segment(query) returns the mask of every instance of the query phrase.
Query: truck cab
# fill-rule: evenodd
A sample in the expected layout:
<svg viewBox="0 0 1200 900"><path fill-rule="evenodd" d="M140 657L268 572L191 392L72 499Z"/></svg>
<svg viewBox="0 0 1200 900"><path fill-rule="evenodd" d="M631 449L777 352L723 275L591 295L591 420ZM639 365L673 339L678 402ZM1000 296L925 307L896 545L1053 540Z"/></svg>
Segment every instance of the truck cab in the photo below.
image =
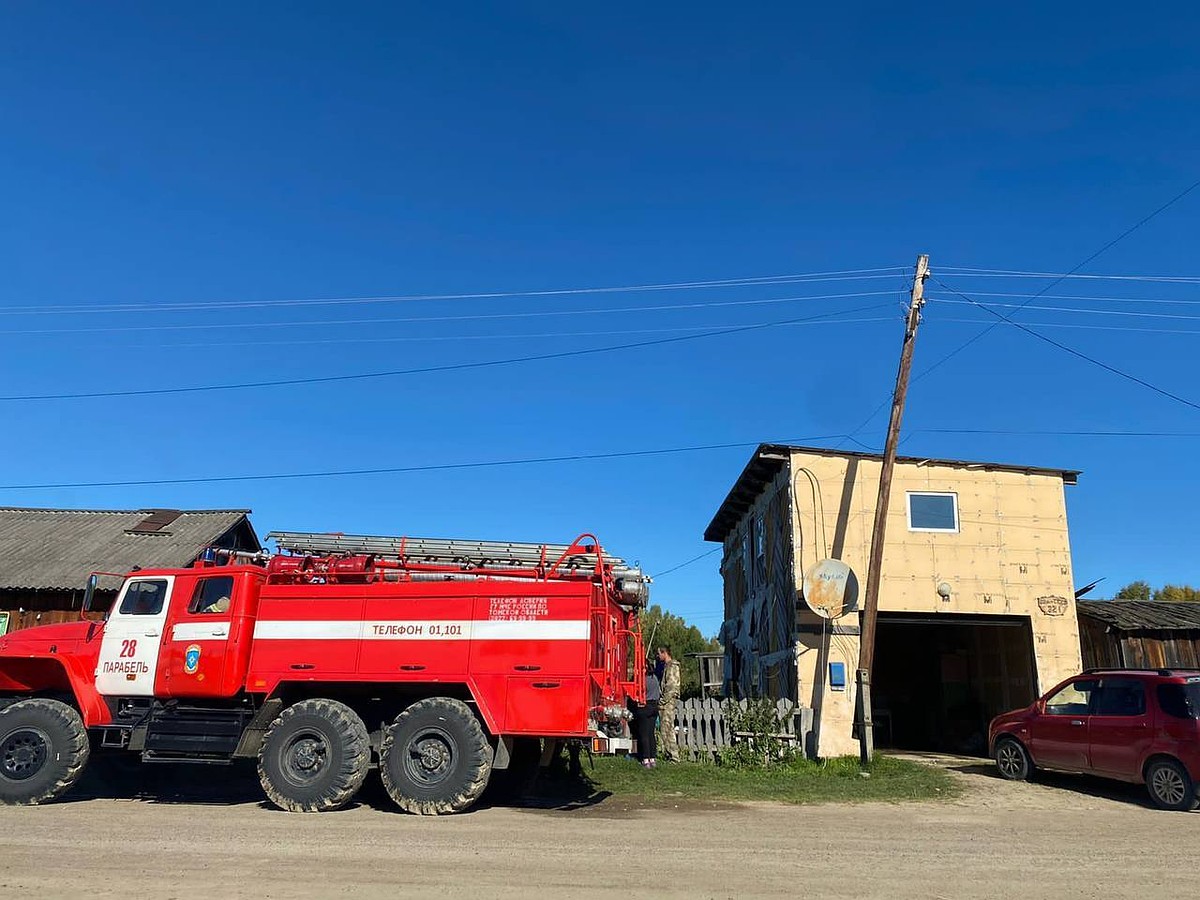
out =
<svg viewBox="0 0 1200 900"><path fill-rule="evenodd" d="M95 675L96 690L109 697L228 698L242 691L251 648L259 591L266 575L258 566L207 566L192 569L138 571L126 580L105 623Z"/></svg>

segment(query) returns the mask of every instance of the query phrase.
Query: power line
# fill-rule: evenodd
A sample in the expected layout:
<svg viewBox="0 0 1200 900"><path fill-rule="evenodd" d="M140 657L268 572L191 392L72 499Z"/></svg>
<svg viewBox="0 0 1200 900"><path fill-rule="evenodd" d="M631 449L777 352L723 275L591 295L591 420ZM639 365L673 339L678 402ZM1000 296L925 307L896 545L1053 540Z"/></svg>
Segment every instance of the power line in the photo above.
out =
<svg viewBox="0 0 1200 900"><path fill-rule="evenodd" d="M1071 307L1002 303L987 303L988 308L1007 308L1017 310L1028 309L1040 311L1049 311L1093 315L1122 316L1126 317L1186 320L1200 320L1200 315L1161 313L1147 313L1124 310L1113 310L1083 309ZM974 301L939 298L939 303L954 304L968 304L977 305Z"/></svg>
<svg viewBox="0 0 1200 900"><path fill-rule="evenodd" d="M767 323L760 323L693 334L598 347L529 355L496 360L464 362L386 371L283 379L171 388L149 388L107 391L85 391L66 393L1 396L0 402L18 402L191 394L209 392L348 382L433 373L468 370L568 358L656 346L753 331L880 309L891 304L876 305Z"/></svg>
<svg viewBox="0 0 1200 900"><path fill-rule="evenodd" d="M1164 431L1081 430L1014 430L992 429L955 429L947 428L935 429L917 428L910 433L1014 436L1059 436L1082 437L1125 437L1200 438L1200 432Z"/></svg>
<svg viewBox="0 0 1200 900"><path fill-rule="evenodd" d="M1083 294L1043 294L1041 300L1075 300L1091 302L1100 302L1100 304L1167 304L1173 306L1200 306L1200 298L1192 300L1173 299L1162 296L1095 296ZM1003 298L1027 298L1028 294L1016 294L1005 292L1001 290L972 290L971 296L1003 296Z"/></svg>
<svg viewBox="0 0 1200 900"><path fill-rule="evenodd" d="M0 308L0 314L30 315L35 314L161 312L263 308L303 306L514 298L699 289L888 278L892 275L879 274L903 268L894 266L861 269L715 280L584 288L514 291L500 291L453 294L377 295L322 298L291 298L253 301L245 300L189 302L13 306Z"/></svg>
<svg viewBox="0 0 1200 900"><path fill-rule="evenodd" d="M1200 180L1197 180L1163 204L1122 232L1062 275L1057 277L1042 289L1027 298L1026 304L1030 303L1070 277L1146 224L1200 187ZM918 374L915 380L920 380L989 333L997 327L997 323L992 323L980 332Z"/></svg>
<svg viewBox="0 0 1200 900"><path fill-rule="evenodd" d="M975 269L963 267L939 266L939 271L948 276L961 277L996 278L1048 278L1088 280L1103 280L1157 283L1200 284L1200 276L1107 274L1070 272L1066 273L1008 270L998 269ZM1177 199L1183 199L1181 194Z"/></svg>
<svg viewBox="0 0 1200 900"><path fill-rule="evenodd" d="M1115 237L1065 273L1052 276L1056 279L1028 298L1025 302L1029 303L1046 293L1063 281L1075 275L1085 266L1200 187L1200 180L1197 180ZM996 328L998 323L992 323L983 330L937 361L914 376L913 381L920 381L941 366ZM878 405L861 424L849 433L850 438L856 435L885 407L892 401L890 396ZM1008 275L1028 276L1033 273L1007 272ZM1138 276L1138 280L1148 280L1142 276Z"/></svg>
<svg viewBox="0 0 1200 900"><path fill-rule="evenodd" d="M1040 333L1002 313L996 311L985 305L973 300L966 295L947 286L938 279L934 278L944 288L959 296L1001 320L1046 343L1122 378L1137 384L1165 397L1200 411L1200 404L1151 383L1141 378L1102 361Z"/></svg>
<svg viewBox="0 0 1200 900"><path fill-rule="evenodd" d="M723 546L718 546L686 561L671 567L651 576L654 579L660 578L707 558L724 549Z"/></svg>
<svg viewBox="0 0 1200 900"><path fill-rule="evenodd" d="M702 326L680 326L661 328L608 330L604 331L523 333L498 333L478 335L400 336L378 338L368 337L355 337L320 339L304 339L271 341L154 343L154 347L191 348L263 346L333 345L354 344L450 342L485 340L557 339L564 338L674 333L707 331L716 328L728 328L737 327L737 323L719 325L713 324ZM880 323L894 321L892 316L878 316L866 318L830 319L822 321L793 323L787 327Z"/></svg>
<svg viewBox="0 0 1200 900"><path fill-rule="evenodd" d="M1200 328L1180 329L1156 328L1146 328L1123 325L1104 325L1085 323L1043 322L1026 322L1027 326L1041 328L1061 328L1077 330L1108 330L1126 333L1170 334L1181 335L1200 335ZM939 324L950 323L979 325L983 320L976 318L949 318L938 320ZM1009 324L1016 326L1015 323L1004 323Z"/></svg>
<svg viewBox="0 0 1200 900"><path fill-rule="evenodd" d="M678 447L514 459L430 464L376 468L279 473L208 476L169 479L149 479L83 482L39 483L0 485L1 491L64 489L109 487L134 487L323 478L362 476L505 467L668 455L758 446L763 441L742 441L736 442ZM838 435L821 435L784 441L779 443L801 443L833 439Z"/></svg>
<svg viewBox="0 0 1200 900"><path fill-rule="evenodd" d="M893 291L869 291L816 295L803 295L778 298L618 307L460 315L373 318L357 319L332 319L248 324L227 322L94 327L85 328L2 330L0 335L39 335L117 333L205 330L229 330L246 331L259 329L312 328L327 326L356 326L382 324L475 321L556 317L595 314L637 313L763 305L807 301L893 295Z"/></svg>

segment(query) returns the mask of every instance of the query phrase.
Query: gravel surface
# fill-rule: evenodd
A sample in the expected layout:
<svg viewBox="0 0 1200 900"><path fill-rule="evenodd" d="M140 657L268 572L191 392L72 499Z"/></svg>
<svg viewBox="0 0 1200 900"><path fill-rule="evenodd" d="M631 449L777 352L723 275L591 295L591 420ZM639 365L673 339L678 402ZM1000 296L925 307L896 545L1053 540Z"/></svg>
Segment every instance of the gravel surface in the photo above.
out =
<svg viewBox="0 0 1200 900"><path fill-rule="evenodd" d="M102 788L84 789L76 800L37 808L0 808L0 897L237 897L288 898L429 896L485 898L561 896L569 892L593 896L712 897L772 896L926 898L1195 897L1200 880L1195 873L1196 848L1200 845L1200 814L1170 814L1147 808L1140 788L1058 776L1036 785L999 781L981 761L940 758L966 788L961 798L942 803L787 806L771 804L702 804L641 808L609 799L568 809L486 808L460 816L428 820L391 812L378 792L368 792L364 804L340 812L315 815L285 814L264 805L251 782L221 769L185 769L169 780L175 791L123 800Z"/></svg>

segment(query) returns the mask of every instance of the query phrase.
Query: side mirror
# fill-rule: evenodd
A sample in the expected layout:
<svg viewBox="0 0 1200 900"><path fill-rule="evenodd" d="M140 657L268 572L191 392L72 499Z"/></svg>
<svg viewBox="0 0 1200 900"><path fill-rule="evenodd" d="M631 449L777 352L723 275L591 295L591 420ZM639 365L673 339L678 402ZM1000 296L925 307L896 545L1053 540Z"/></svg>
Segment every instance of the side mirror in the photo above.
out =
<svg viewBox="0 0 1200 900"><path fill-rule="evenodd" d="M82 610L85 615L91 611L91 607L98 581L98 575L93 573L88 576L82 604Z"/></svg>
<svg viewBox="0 0 1200 900"><path fill-rule="evenodd" d="M123 580L125 576L111 572L97 571L89 574L85 588L81 611L81 618L87 621L97 622L104 621L107 617L107 613L103 613L97 618L93 618L91 615L95 601L95 596L98 586L98 580L100 576L108 576Z"/></svg>

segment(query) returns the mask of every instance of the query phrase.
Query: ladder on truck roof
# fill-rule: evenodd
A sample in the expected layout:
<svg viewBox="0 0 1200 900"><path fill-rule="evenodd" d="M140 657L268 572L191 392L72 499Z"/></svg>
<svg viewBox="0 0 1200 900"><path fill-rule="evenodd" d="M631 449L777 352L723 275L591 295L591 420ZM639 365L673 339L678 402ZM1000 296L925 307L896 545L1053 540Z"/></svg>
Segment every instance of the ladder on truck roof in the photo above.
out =
<svg viewBox="0 0 1200 900"><path fill-rule="evenodd" d="M493 542L457 539L418 538L281 531L275 531L266 535L280 550L295 554L327 555L340 554L362 554L439 565L489 568L512 567L526 568L552 565L576 545L514 542ZM584 552L572 553L564 559L560 568L574 570L595 568L597 564L596 544L584 545ZM630 566L621 558L603 552L602 561L616 577L645 577L636 567Z"/></svg>

